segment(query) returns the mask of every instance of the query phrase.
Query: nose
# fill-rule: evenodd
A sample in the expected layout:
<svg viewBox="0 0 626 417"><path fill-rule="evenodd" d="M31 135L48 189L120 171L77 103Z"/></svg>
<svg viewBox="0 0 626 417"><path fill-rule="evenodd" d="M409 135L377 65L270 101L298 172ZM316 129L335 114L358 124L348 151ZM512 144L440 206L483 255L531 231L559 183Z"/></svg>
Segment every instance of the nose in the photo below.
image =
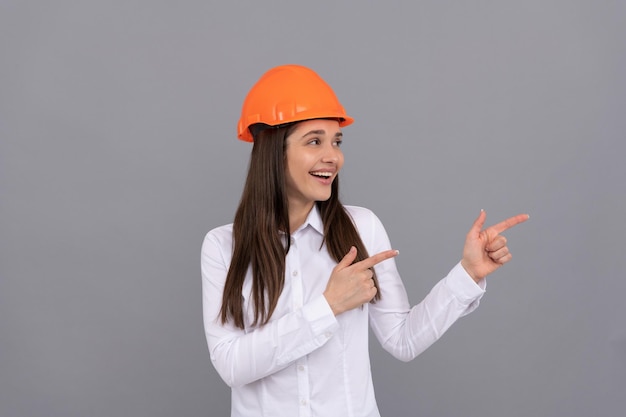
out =
<svg viewBox="0 0 626 417"><path fill-rule="evenodd" d="M342 152L339 147L334 144L330 144L324 147L324 152L322 156L322 161L325 162L332 163L336 164L340 160L342 156Z"/></svg>

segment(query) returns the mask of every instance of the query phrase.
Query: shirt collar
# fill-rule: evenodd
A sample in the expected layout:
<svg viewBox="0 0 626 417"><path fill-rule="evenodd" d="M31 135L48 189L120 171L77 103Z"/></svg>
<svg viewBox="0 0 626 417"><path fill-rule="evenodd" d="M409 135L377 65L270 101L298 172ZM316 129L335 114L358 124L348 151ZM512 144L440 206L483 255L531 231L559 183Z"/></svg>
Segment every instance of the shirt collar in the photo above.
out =
<svg viewBox="0 0 626 417"><path fill-rule="evenodd" d="M324 233L324 228L322 219L317 204L314 204L305 221L302 226L298 228L294 234L299 232L309 226L310 226L320 234L323 235Z"/></svg>

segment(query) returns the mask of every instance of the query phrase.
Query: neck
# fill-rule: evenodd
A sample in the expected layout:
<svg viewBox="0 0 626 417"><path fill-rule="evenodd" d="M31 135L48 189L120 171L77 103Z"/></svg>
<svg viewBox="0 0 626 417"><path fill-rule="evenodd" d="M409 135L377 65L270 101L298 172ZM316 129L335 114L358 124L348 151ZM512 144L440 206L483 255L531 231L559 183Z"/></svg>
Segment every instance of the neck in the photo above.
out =
<svg viewBox="0 0 626 417"><path fill-rule="evenodd" d="M295 232L305 221L315 203L313 202L305 204L292 204L290 201L289 206L289 211L290 233Z"/></svg>

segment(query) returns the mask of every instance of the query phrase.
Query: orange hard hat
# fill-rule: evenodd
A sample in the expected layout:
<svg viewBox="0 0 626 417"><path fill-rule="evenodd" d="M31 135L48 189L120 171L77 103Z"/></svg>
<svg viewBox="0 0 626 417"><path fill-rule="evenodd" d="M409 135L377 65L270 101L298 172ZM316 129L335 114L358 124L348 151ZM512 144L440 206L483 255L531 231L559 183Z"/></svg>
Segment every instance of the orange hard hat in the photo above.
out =
<svg viewBox="0 0 626 417"><path fill-rule="evenodd" d="M312 119L325 118L337 119L342 127L350 124L355 120L348 116L331 88L319 75L309 68L298 65L283 65L271 69L264 74L250 90L243 103L241 117L238 124L238 138L244 141L253 142L253 137L249 127L259 123L271 126Z"/></svg>

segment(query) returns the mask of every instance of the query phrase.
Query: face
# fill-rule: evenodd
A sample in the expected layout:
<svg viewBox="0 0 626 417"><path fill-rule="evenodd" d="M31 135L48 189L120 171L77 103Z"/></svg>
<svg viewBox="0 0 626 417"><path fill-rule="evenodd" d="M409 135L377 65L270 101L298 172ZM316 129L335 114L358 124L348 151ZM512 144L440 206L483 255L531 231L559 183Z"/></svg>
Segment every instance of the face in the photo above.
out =
<svg viewBox="0 0 626 417"><path fill-rule="evenodd" d="M331 197L331 185L343 165L344 159L340 146L342 141L342 133L337 120L316 119L298 123L294 131L286 138L286 159L285 166L286 188L290 209L294 208L310 209L316 201L324 201Z"/></svg>

